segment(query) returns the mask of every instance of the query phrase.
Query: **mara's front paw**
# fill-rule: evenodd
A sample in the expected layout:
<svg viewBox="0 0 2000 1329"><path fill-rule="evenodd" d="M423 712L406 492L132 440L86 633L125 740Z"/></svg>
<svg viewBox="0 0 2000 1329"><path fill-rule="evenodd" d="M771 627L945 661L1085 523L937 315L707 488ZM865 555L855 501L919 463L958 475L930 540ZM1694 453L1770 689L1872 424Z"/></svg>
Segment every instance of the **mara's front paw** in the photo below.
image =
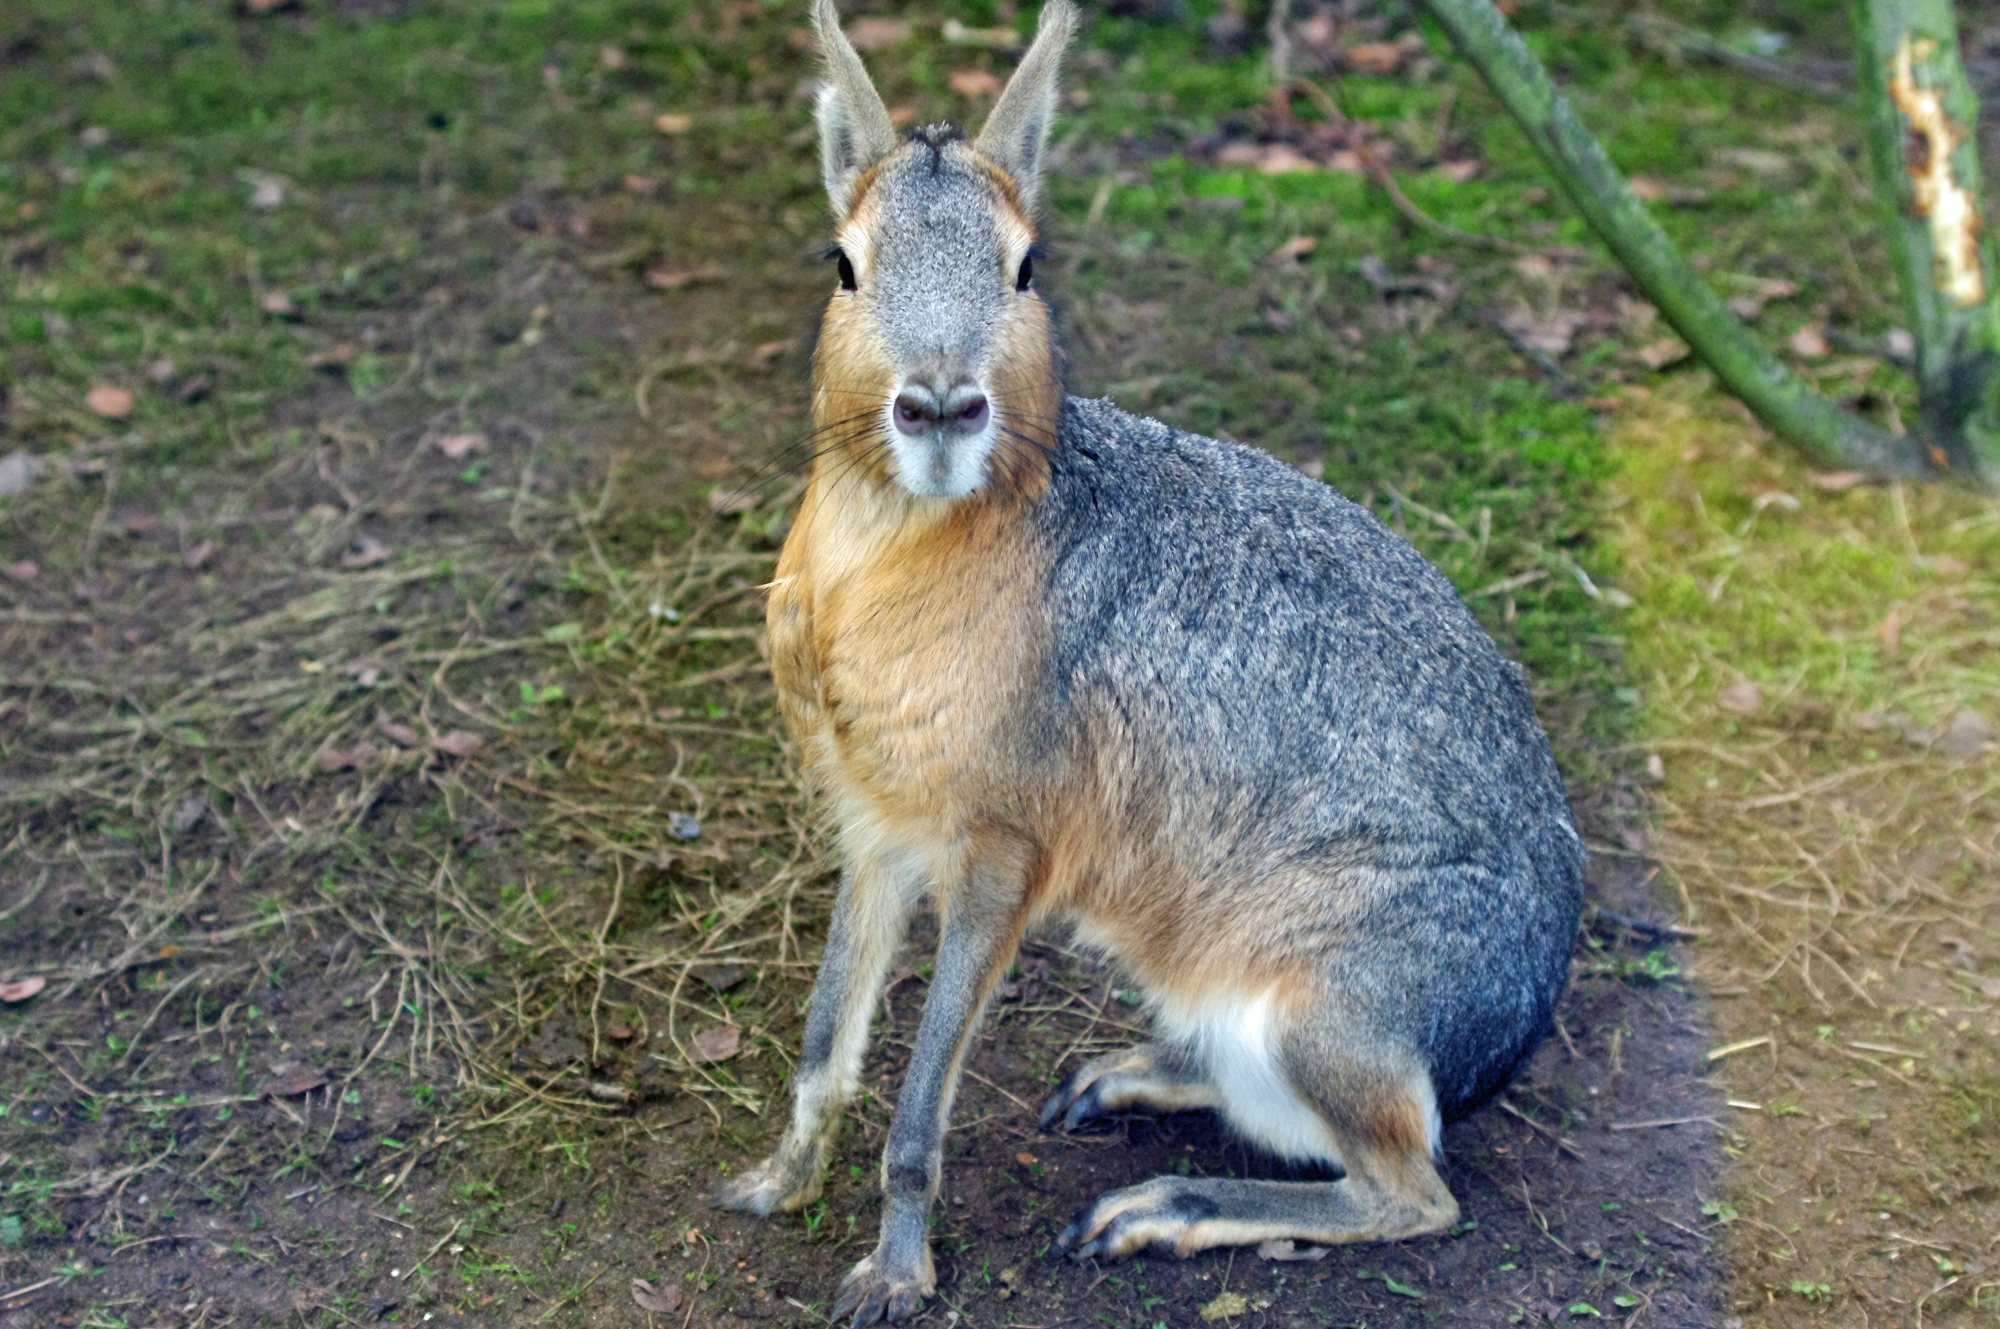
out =
<svg viewBox="0 0 2000 1329"><path fill-rule="evenodd" d="M719 1187L710 1202L713 1207L765 1215L798 1210L815 1199L820 1189L820 1177L817 1170L806 1171L785 1165L779 1157L775 1156L762 1164L727 1181Z"/></svg>
<svg viewBox="0 0 2000 1329"><path fill-rule="evenodd" d="M886 1259L881 1247L857 1264L841 1283L830 1319L836 1323L851 1315L855 1326L866 1326L882 1320L901 1321L916 1313L936 1288L935 1267L927 1247L920 1248L920 1264L911 1265Z"/></svg>

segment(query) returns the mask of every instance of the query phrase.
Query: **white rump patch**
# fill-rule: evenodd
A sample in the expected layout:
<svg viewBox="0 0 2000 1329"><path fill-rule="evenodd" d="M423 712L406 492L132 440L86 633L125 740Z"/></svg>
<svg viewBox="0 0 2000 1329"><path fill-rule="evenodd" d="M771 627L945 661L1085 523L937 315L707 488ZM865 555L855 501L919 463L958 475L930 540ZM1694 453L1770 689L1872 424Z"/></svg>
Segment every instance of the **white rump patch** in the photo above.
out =
<svg viewBox="0 0 2000 1329"><path fill-rule="evenodd" d="M1157 1016L1161 1032L1168 1040L1188 1046L1206 1067L1208 1077L1223 1098L1225 1115L1233 1127L1246 1138L1287 1159L1342 1165L1337 1143L1323 1119L1299 1097L1281 1071L1274 1052L1270 1023L1272 993L1267 991L1254 997L1195 1004L1163 1004Z"/></svg>

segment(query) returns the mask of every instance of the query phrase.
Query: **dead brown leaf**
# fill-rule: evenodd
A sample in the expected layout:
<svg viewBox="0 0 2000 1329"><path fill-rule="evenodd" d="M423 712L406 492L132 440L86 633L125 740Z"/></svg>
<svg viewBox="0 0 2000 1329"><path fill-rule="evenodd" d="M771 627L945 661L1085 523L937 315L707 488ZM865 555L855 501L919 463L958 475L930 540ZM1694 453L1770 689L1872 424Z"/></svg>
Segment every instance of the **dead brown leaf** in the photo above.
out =
<svg viewBox="0 0 2000 1329"><path fill-rule="evenodd" d="M1843 492L1872 479L1870 473L1861 471L1841 471L1809 475L1808 482L1815 488L1829 492Z"/></svg>
<svg viewBox="0 0 2000 1329"><path fill-rule="evenodd" d="M870 16L857 19L844 29L850 43L861 53L874 53L908 40L913 30L913 25L907 20L895 18Z"/></svg>
<svg viewBox="0 0 2000 1329"><path fill-rule="evenodd" d="M697 283L718 280L723 276L722 269L714 265L706 265L698 268L682 269L670 269L662 268L648 270L645 275L646 282L657 289L674 290Z"/></svg>
<svg viewBox="0 0 2000 1329"><path fill-rule="evenodd" d="M315 755L315 763L323 773L334 773L348 769L357 769L372 762L378 753L372 744L361 742L350 748L322 747Z"/></svg>
<svg viewBox="0 0 2000 1329"><path fill-rule="evenodd" d="M1899 609L1892 607L1877 627L1876 634L1885 654L1892 657L1898 653L1900 638L1901 617Z"/></svg>
<svg viewBox="0 0 2000 1329"><path fill-rule="evenodd" d="M408 748L417 744L421 737L411 728L384 718L378 722L377 730L400 748Z"/></svg>
<svg viewBox="0 0 2000 1329"><path fill-rule="evenodd" d="M693 116L679 113L663 113L657 117L654 123L657 130L664 134L676 136L687 133L693 128Z"/></svg>
<svg viewBox="0 0 2000 1329"><path fill-rule="evenodd" d="M1720 690L1717 695L1717 704L1727 710L1742 714L1751 714L1761 709L1763 702L1761 691L1755 683L1746 678L1737 680Z"/></svg>
<svg viewBox="0 0 2000 1329"><path fill-rule="evenodd" d="M341 567L351 570L365 569L386 562L392 555L392 550L384 543L372 537L363 536L358 538L349 549L341 554L339 561Z"/></svg>
<svg viewBox="0 0 2000 1329"><path fill-rule="evenodd" d="M1829 354L1829 347L1822 330L1816 325L1805 325L1798 329L1787 342L1793 353L1804 358L1822 358Z"/></svg>
<svg viewBox="0 0 2000 1329"><path fill-rule="evenodd" d="M445 457L456 460L473 453L488 451L491 439L483 432L467 432L440 437L434 445Z"/></svg>
<svg viewBox="0 0 2000 1329"><path fill-rule="evenodd" d="M216 547L213 540L205 539L183 553L183 565L190 570L196 570L205 565L213 554Z"/></svg>
<svg viewBox="0 0 2000 1329"><path fill-rule="evenodd" d="M471 731L453 730L433 740L433 747L449 755L460 757L469 757L480 751L483 746L483 739Z"/></svg>
<svg viewBox="0 0 2000 1329"><path fill-rule="evenodd" d="M1690 205L1705 202L1709 196L1708 191L1699 187L1677 184L1642 175L1629 178L1627 184L1634 196L1644 202L1664 201L1674 205Z"/></svg>
<svg viewBox="0 0 2000 1329"><path fill-rule="evenodd" d="M718 992L724 992L742 980L746 972L744 966L733 964L698 964L690 967L689 975Z"/></svg>
<svg viewBox="0 0 2000 1329"><path fill-rule="evenodd" d="M287 317L296 313L296 308L293 302L284 291L271 291L264 294L260 301L260 307L263 312L279 317Z"/></svg>
<svg viewBox="0 0 2000 1329"><path fill-rule="evenodd" d="M1275 248L1269 256L1271 262L1280 263L1301 260L1315 251L1317 247L1317 241L1315 237L1302 235L1292 237Z"/></svg>
<svg viewBox="0 0 2000 1329"><path fill-rule="evenodd" d="M1500 315L1498 323L1511 339L1540 351L1554 358L1559 358L1570 351L1577 332L1588 324L1588 316L1581 311L1561 309L1542 311L1516 309Z"/></svg>
<svg viewBox="0 0 2000 1329"><path fill-rule="evenodd" d="M1737 278L1750 286L1747 291L1732 298L1727 302L1730 309L1746 322L1759 318L1766 304L1774 300L1785 299L1798 294L1799 288L1795 282L1782 279L1752 278Z"/></svg>
<svg viewBox="0 0 2000 1329"><path fill-rule="evenodd" d="M273 1097L292 1097L324 1086L328 1079L323 1072L307 1064L298 1062L283 1062L271 1066L271 1077L263 1087L262 1092Z"/></svg>
<svg viewBox="0 0 2000 1329"><path fill-rule="evenodd" d="M46 987L46 979L38 975L0 984L0 1002L15 1004L27 1001Z"/></svg>
<svg viewBox="0 0 2000 1329"><path fill-rule="evenodd" d="M1395 74L1406 59L1422 50L1422 41L1412 35L1393 43L1363 43L1347 48L1343 53L1346 64L1355 73L1371 76L1386 77Z"/></svg>
<svg viewBox="0 0 2000 1329"><path fill-rule="evenodd" d="M960 69L952 72L948 77L948 83L952 90L967 98L976 99L997 97L1003 86L1001 80L989 71L974 69Z"/></svg>
<svg viewBox="0 0 2000 1329"><path fill-rule="evenodd" d="M6 576L15 581L22 582L32 581L39 576L39 565L29 560L23 560L7 566L4 570Z"/></svg>
<svg viewBox="0 0 2000 1329"><path fill-rule="evenodd" d="M678 1284L665 1282L658 1287L644 1279L632 1279L631 1284L631 1294L634 1301L641 1309L653 1314L668 1314L678 1310L682 1301L682 1291Z"/></svg>
<svg viewBox="0 0 2000 1329"><path fill-rule="evenodd" d="M1287 144L1259 144L1248 142L1236 142L1224 146L1216 155L1217 163L1228 165L1249 166L1265 174L1306 173L1320 171L1320 165Z"/></svg>
<svg viewBox="0 0 2000 1329"><path fill-rule="evenodd" d="M1649 369L1658 370L1688 357L1692 349L1678 337L1668 337L1635 349L1632 357Z"/></svg>
<svg viewBox="0 0 2000 1329"><path fill-rule="evenodd" d="M110 385L98 385L88 392L85 399L86 404L95 414L108 419L123 419L131 413L134 403L133 395L130 391Z"/></svg>
<svg viewBox="0 0 2000 1329"><path fill-rule="evenodd" d="M717 1028L706 1030L694 1036L689 1042L687 1055L691 1064L715 1063L727 1060L736 1055L740 1044L741 1032L739 1028L725 1025Z"/></svg>

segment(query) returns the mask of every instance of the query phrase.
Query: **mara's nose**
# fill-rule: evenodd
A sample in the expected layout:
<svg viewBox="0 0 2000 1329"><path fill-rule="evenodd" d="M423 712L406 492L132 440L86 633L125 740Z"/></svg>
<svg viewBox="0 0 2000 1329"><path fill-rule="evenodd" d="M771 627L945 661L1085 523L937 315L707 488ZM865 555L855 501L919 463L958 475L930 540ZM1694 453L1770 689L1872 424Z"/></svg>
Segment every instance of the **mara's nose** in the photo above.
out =
<svg viewBox="0 0 2000 1329"><path fill-rule="evenodd" d="M895 425L899 432L912 437L924 436L940 430L949 434L968 435L976 433L985 427L989 413L988 399L975 384L962 384L941 395L927 385L910 382L897 394L892 412Z"/></svg>

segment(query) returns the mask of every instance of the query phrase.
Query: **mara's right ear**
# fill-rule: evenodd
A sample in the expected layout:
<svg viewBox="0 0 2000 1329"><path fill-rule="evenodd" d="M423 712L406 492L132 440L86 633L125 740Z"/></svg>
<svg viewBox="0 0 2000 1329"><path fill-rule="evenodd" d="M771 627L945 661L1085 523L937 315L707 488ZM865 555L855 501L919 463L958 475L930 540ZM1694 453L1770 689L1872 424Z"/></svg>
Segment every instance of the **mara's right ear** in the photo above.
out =
<svg viewBox="0 0 2000 1329"><path fill-rule="evenodd" d="M845 217L852 202L853 187L859 175L894 148L895 134L885 106L855 50L842 32L835 0L814 0L813 19L821 50L827 63L827 80L818 92L817 107L824 181L835 217Z"/></svg>

